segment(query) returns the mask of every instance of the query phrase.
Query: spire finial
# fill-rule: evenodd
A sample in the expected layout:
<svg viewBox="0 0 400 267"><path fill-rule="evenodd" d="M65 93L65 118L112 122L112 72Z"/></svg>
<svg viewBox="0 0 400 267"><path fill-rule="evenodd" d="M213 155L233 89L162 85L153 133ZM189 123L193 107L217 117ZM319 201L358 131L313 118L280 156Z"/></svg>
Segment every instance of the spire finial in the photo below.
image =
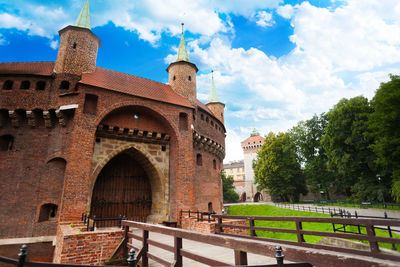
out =
<svg viewBox="0 0 400 267"><path fill-rule="evenodd" d="M177 60L175 61L185 61L189 62L189 58L188 55L184 38L184 24L183 22L181 23L182 27L182 33L178 50Z"/></svg>
<svg viewBox="0 0 400 267"><path fill-rule="evenodd" d="M75 26L83 28L91 29L90 16L89 4L89 0L86 0L86 1L75 23Z"/></svg>
<svg viewBox="0 0 400 267"><path fill-rule="evenodd" d="M215 86L213 74L213 72L215 71L211 70L211 85L209 99L208 103L216 102L220 102L218 98Z"/></svg>

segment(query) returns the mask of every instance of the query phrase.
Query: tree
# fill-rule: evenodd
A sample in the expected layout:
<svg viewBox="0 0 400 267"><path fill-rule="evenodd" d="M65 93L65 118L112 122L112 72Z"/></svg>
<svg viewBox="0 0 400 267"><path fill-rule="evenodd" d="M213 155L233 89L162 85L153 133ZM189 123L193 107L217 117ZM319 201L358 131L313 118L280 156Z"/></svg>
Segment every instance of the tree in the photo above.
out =
<svg viewBox="0 0 400 267"><path fill-rule="evenodd" d="M369 134L368 121L368 117L373 110L369 103L367 98L359 96L349 99L341 99L327 114L328 122L325 135L322 139L322 145L326 152L328 159L328 167L339 174L338 184L342 187L343 193L354 198L365 201L379 200L383 201L384 196L382 186L388 181L381 181L377 178L378 170L375 163L376 156L370 147L373 143L373 139Z"/></svg>
<svg viewBox="0 0 400 267"><path fill-rule="evenodd" d="M239 200L239 196L234 190L234 185L233 187L234 180L232 176L227 176L223 173L222 172L221 176L223 187L223 199L224 203L232 203L237 202L238 198Z"/></svg>
<svg viewBox="0 0 400 267"><path fill-rule="evenodd" d="M334 188L336 175L333 171L328 169L327 165L328 159L325 151L320 141L325 133L326 126L328 122L325 114L324 113L319 116L315 115L309 120L300 122L288 132L291 136L291 137L297 148L297 152L301 160L301 162L304 167L304 175L308 186L310 187L311 191L317 193L324 192L327 199L330 200L330 191Z"/></svg>
<svg viewBox="0 0 400 267"><path fill-rule="evenodd" d="M380 176L391 182L392 195L398 202L400 199L400 119L400 76L396 75L390 75L391 81L381 84L374 97L371 102L374 112L369 117L369 127L371 130L371 135L376 141L370 146L377 156L376 163L380 166L381 170Z"/></svg>
<svg viewBox="0 0 400 267"><path fill-rule="evenodd" d="M259 188L267 188L272 198L278 198L282 201L286 201L295 202L299 200L299 195L307 193L305 182L301 168L299 159L296 153L296 147L287 133L279 133L276 135L271 132L265 137L264 144L258 154L258 158L254 165L255 182L259 184Z"/></svg>

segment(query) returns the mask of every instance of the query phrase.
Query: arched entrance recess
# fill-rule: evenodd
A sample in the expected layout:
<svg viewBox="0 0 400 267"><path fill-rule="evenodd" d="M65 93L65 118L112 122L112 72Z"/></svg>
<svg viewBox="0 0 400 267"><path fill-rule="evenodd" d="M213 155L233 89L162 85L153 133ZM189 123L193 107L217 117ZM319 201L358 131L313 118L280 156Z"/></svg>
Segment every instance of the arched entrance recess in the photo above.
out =
<svg viewBox="0 0 400 267"><path fill-rule="evenodd" d="M168 197L165 178L168 176L161 173L151 156L137 149L131 143L129 147L126 145L114 150L114 156L110 157L109 160L100 164L94 174L91 184L91 191L88 208L91 214L97 217L117 217L120 215L125 215L130 219L138 221L159 222L168 218L168 208L167 210Z"/></svg>
<svg viewBox="0 0 400 267"><path fill-rule="evenodd" d="M254 197L254 202L258 202L262 200L263 200L262 194L259 192L257 192Z"/></svg>
<svg viewBox="0 0 400 267"><path fill-rule="evenodd" d="M107 163L100 173L96 181L93 191L91 205L91 213L98 218L115 218L120 215L124 215L130 220L145 222L151 213L152 200L151 191L151 187L149 179L145 171L138 161L133 157L131 153L124 152L119 154Z"/></svg>
<svg viewBox="0 0 400 267"><path fill-rule="evenodd" d="M243 192L240 197L240 201L242 202L246 202L246 192Z"/></svg>

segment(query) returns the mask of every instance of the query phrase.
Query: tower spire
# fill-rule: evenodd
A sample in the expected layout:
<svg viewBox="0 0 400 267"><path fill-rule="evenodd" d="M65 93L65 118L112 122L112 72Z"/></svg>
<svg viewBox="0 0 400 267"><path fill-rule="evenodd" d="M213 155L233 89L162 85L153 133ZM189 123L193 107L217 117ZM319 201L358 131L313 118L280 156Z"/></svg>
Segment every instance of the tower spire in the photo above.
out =
<svg viewBox="0 0 400 267"><path fill-rule="evenodd" d="M75 23L75 26L83 28L91 29L90 19L89 0L86 0L86 1Z"/></svg>
<svg viewBox="0 0 400 267"><path fill-rule="evenodd" d="M185 61L189 62L188 52L187 51L185 42L184 37L184 24L183 22L181 23L182 27L182 33L178 50L177 60L175 61Z"/></svg>
<svg viewBox="0 0 400 267"><path fill-rule="evenodd" d="M220 102L218 98L215 86L213 74L214 71L212 69L211 74L212 74L211 83L210 93L208 103L216 102Z"/></svg>

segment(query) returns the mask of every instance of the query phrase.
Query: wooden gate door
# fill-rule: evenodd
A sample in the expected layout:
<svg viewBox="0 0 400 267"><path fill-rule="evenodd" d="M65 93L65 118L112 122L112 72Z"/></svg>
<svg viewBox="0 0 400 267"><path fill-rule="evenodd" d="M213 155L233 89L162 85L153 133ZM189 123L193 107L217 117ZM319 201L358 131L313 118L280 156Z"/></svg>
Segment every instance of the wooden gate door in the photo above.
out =
<svg viewBox="0 0 400 267"><path fill-rule="evenodd" d="M95 215L98 218L116 218L121 215L126 217L130 220L145 222L147 217L151 212L151 207L152 203L150 182L143 168L128 154L120 154L114 158L104 167L96 181L92 195L91 208L91 215ZM96 224L100 227L110 225L106 223Z"/></svg>

